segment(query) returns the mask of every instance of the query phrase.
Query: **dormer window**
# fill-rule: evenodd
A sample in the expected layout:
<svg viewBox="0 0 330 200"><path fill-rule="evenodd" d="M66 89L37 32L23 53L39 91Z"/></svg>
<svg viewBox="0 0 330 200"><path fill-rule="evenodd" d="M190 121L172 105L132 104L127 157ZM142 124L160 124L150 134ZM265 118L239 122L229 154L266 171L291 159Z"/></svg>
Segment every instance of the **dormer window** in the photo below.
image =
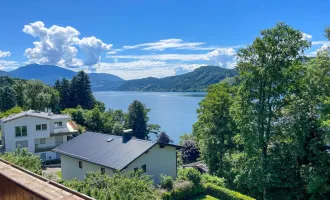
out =
<svg viewBox="0 0 330 200"><path fill-rule="evenodd" d="M55 128L62 127L62 122L55 122Z"/></svg>

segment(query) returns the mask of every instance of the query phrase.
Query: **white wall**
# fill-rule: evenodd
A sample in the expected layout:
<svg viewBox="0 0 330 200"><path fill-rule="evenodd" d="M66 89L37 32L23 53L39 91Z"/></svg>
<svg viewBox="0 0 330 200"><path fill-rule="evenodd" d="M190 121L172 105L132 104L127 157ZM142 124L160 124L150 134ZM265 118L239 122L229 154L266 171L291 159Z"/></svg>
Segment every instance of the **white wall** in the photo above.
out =
<svg viewBox="0 0 330 200"><path fill-rule="evenodd" d="M140 168L142 165L146 164L146 174L151 175L153 179L156 184L160 182L160 175L163 174L172 176L175 180L177 171L176 160L176 151L175 147L171 147L167 146L161 149L158 144L155 146L132 163L125 169L122 170L122 173L133 171L136 167ZM61 154L61 158L62 178L65 180L76 178L80 180L84 179L85 174L88 172L96 172L101 170L101 166L89 162L83 161L83 169L80 169L78 165L78 159L62 155ZM113 170L109 168L106 168L106 174L113 175Z"/></svg>
<svg viewBox="0 0 330 200"><path fill-rule="evenodd" d="M63 155L61 155L61 165L62 175L62 179L67 180L71 179L76 178L79 180L85 179L84 178L86 173L91 172L101 172L101 168L102 166L91 163L90 162L82 161L83 165L83 169L79 168L79 159L74 158ZM112 174L113 176L113 170L109 168L105 168L104 166L105 170L105 173L111 176Z"/></svg>
<svg viewBox="0 0 330 200"><path fill-rule="evenodd" d="M160 181L160 175L163 174L171 176L174 180L176 177L177 170L176 155L176 147L166 146L164 148L160 148L158 144L151 149L128 166L127 169L121 170L124 172L132 171L133 169L137 167L141 167L142 165L146 164L146 174L151 175L155 183L159 183Z"/></svg>
<svg viewBox="0 0 330 200"><path fill-rule="evenodd" d="M35 148L35 139L40 138L45 138L50 137L50 124L48 119L33 117L27 116L29 117L23 117L10 121L7 122L3 124L3 131L5 143L5 151L14 151L16 148L16 141L21 141L28 140L28 149L30 152L34 152ZM17 137L16 138L15 131L15 127L18 126L27 126L27 136ZM40 125L38 124L47 124L47 130L44 130L36 131L36 125Z"/></svg>

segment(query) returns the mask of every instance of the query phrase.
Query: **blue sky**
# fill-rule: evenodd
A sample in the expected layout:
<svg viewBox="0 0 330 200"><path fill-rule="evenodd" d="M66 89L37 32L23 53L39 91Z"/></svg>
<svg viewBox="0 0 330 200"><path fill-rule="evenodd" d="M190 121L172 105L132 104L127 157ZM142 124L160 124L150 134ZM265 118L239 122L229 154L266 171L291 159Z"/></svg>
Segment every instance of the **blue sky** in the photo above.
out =
<svg viewBox="0 0 330 200"><path fill-rule="evenodd" d="M306 52L311 56L319 49L329 45L323 35L324 28L330 25L330 1L320 0L311 2L307 1L284 0L270 1L242 1L233 0L229 1L211 0L196 1L180 0L138 0L104 1L96 0L92 1L82 0L2 0L0 4L0 70L9 71L29 63L52 64L71 69L110 73L117 75L125 79L141 78L150 76L163 77L185 73L193 70L201 65L217 65L228 68L235 66L235 53L237 49L251 43L261 30L275 26L276 22L283 21L306 34L306 39L313 42L312 48Z"/></svg>

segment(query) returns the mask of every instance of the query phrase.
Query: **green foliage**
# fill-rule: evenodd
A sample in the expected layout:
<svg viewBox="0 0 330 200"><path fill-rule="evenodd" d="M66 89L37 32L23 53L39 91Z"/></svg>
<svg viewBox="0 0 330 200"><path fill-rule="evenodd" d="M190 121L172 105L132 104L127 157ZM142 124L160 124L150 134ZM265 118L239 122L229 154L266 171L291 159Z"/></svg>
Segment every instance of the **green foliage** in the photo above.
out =
<svg viewBox="0 0 330 200"><path fill-rule="evenodd" d="M198 121L194 124L193 129L193 134L197 141L202 158L209 167L210 173L219 175L220 176L224 176L224 167L227 163L224 163L224 159L225 153L232 151L235 147L233 143L233 137L235 133L235 124L230 113L230 108L232 104L233 100L232 88L226 83L218 83L220 84L213 85L208 88L208 93L206 97L199 103L200 107L197 111L198 115Z"/></svg>
<svg viewBox="0 0 330 200"><path fill-rule="evenodd" d="M149 118L147 113L151 111L145 105L140 102L136 100L130 104L130 105L128 109L127 126L133 130L133 133L136 138L141 139L147 139L149 138L148 134L151 133L155 133L161 128L157 125L152 124L148 124Z"/></svg>
<svg viewBox="0 0 330 200"><path fill-rule="evenodd" d="M177 179L179 180L183 180L190 181L195 184L199 184L201 180L201 175L199 171L194 168L182 168L178 170L178 172Z"/></svg>
<svg viewBox="0 0 330 200"><path fill-rule="evenodd" d="M197 184L197 185L190 181L176 181L176 182L172 191L162 193L161 198L161 199L166 200L178 200L189 199L200 194L202 194L205 192L204 187L203 187L199 184Z"/></svg>
<svg viewBox="0 0 330 200"><path fill-rule="evenodd" d="M6 86L2 88L0 88L0 111L5 111L12 108L16 106L16 94L15 90L11 87L10 86Z"/></svg>
<svg viewBox="0 0 330 200"><path fill-rule="evenodd" d="M117 122L116 122L113 127L112 130L112 134L115 135L122 135L124 130L124 128L122 124Z"/></svg>
<svg viewBox="0 0 330 200"><path fill-rule="evenodd" d="M171 190L173 189L173 186L174 182L171 176L165 175L162 174L160 177L160 187L164 189Z"/></svg>
<svg viewBox="0 0 330 200"><path fill-rule="evenodd" d="M0 119L3 118L7 117L14 114L17 114L23 111L22 108L21 108L17 106L14 107L2 113L0 113Z"/></svg>
<svg viewBox="0 0 330 200"><path fill-rule="evenodd" d="M27 149L23 148L18 148L13 152L6 152L3 154L1 155L0 153L0 158L7 161L11 163L19 166L23 168L39 175L41 175L42 174L41 161L40 157L28 151Z"/></svg>
<svg viewBox="0 0 330 200"><path fill-rule="evenodd" d="M238 192L234 191L224 188L208 183L204 185L206 192L206 193L211 195L222 200L254 200L254 198L249 197Z"/></svg>
<svg viewBox="0 0 330 200"><path fill-rule="evenodd" d="M77 75L72 78L70 85L70 102L69 107L73 108L78 106L78 105L82 106L82 108L86 109L90 109L94 108L94 98L91 89L91 83L88 74L83 71L79 71Z"/></svg>
<svg viewBox="0 0 330 200"><path fill-rule="evenodd" d="M124 82L118 87L114 90L125 91L165 91L186 92L205 91L209 85L218 83L227 77L234 77L238 72L234 69L227 69L216 66L203 66L198 68L192 72L176 76L168 77L159 79L155 78L146 78L134 80L126 81Z"/></svg>
<svg viewBox="0 0 330 200"><path fill-rule="evenodd" d="M85 179L81 181L75 179L61 182L62 184L79 192L83 193L96 199L101 199L99 200L108 199L118 199L145 200L156 199L155 195L154 190L153 182L149 176L144 175L140 172L135 173L131 172L127 174L123 174L119 173L111 177L105 174L101 175L100 173L91 173L87 174Z"/></svg>
<svg viewBox="0 0 330 200"><path fill-rule="evenodd" d="M214 176L206 173L201 175L201 183L203 184L210 183L217 186L222 187L226 187L225 181L227 181L223 178L220 178L216 176Z"/></svg>

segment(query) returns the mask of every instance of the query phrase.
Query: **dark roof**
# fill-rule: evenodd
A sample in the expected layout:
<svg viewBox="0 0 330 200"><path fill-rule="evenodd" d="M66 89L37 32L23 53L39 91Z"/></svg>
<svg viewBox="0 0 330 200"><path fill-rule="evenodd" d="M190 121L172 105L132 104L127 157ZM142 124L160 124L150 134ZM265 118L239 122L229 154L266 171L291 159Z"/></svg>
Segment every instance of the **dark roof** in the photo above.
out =
<svg viewBox="0 0 330 200"><path fill-rule="evenodd" d="M190 167L197 168L206 172L208 172L208 167L205 165L207 164L205 164L200 161L196 162L195 162L183 165L183 167Z"/></svg>
<svg viewBox="0 0 330 200"><path fill-rule="evenodd" d="M65 155L100 165L114 169L121 170L127 166L154 146L157 142L150 141L137 139L133 138L125 143L123 141L123 137L106 134L98 133L86 132L78 136L54 149L53 151ZM165 145L169 146L178 147L175 145Z"/></svg>
<svg viewBox="0 0 330 200"><path fill-rule="evenodd" d="M7 117L0 119L0 122L6 122L19 118L27 116L42 118L49 119L69 119L70 117L69 115L65 114L53 114L53 112L50 116L47 112L41 112L33 110L27 110L29 111L24 111L20 113L11 115Z"/></svg>

